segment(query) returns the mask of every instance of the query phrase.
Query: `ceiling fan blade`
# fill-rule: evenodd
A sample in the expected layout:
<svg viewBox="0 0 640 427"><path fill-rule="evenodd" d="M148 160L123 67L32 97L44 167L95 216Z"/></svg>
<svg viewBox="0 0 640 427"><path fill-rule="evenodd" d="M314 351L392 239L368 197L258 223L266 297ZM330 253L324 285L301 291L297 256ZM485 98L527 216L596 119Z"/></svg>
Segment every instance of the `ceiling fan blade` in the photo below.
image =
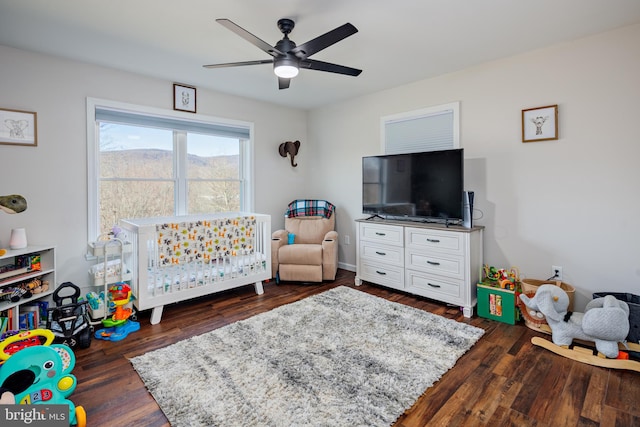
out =
<svg viewBox="0 0 640 427"><path fill-rule="evenodd" d="M291 79L289 78L283 78L279 77L278 80L279 88L280 90L289 88Z"/></svg>
<svg viewBox="0 0 640 427"><path fill-rule="evenodd" d="M239 62L227 63L217 64L203 65L204 68L219 68L230 67L250 65L268 64L272 64L274 60L256 60L254 61L249 61Z"/></svg>
<svg viewBox="0 0 640 427"><path fill-rule="evenodd" d="M228 19L220 18L221 19L216 19L216 21L238 35L251 43L263 51L272 56L284 55L284 53L252 34Z"/></svg>
<svg viewBox="0 0 640 427"><path fill-rule="evenodd" d="M290 51L300 58L306 58L358 32L357 28L349 23L347 23L339 27L298 46Z"/></svg>
<svg viewBox="0 0 640 427"><path fill-rule="evenodd" d="M329 72L341 74L352 76L358 76L362 71L362 70L340 65L311 59L304 59L299 62L299 67L314 70Z"/></svg>

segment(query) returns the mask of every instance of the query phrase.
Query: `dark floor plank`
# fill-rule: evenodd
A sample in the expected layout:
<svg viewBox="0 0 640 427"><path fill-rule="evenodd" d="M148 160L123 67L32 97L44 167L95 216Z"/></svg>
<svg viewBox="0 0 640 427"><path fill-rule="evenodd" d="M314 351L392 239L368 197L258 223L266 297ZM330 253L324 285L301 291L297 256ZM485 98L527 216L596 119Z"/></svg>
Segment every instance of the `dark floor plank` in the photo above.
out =
<svg viewBox="0 0 640 427"><path fill-rule="evenodd" d="M475 346L458 360L457 364L429 389L396 422L395 427L450 426L626 426L639 425L640 411L637 398L640 394L640 374L588 366L561 357L531 344L531 336L542 335L521 325L509 325L477 317L465 319L458 308L379 286L366 283L356 289L390 300L483 328L486 333ZM70 398L77 405L82 405L87 413L88 425L94 427L120 425L164 427L169 423L130 364L129 358L229 324L338 286L354 287L354 273L340 269L336 281L322 284L264 283L264 295L256 295L252 285L166 307L160 324L149 325L149 312L139 313L141 329L120 342L94 340L89 348L76 351L77 362L74 372L78 380L77 389Z"/></svg>

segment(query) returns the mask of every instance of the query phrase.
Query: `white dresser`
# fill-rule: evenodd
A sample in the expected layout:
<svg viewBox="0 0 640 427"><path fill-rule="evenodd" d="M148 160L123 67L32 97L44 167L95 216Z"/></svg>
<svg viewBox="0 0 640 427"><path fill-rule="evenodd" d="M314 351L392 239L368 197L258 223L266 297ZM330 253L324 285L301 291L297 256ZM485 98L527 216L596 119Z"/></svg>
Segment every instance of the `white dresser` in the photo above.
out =
<svg viewBox="0 0 640 427"><path fill-rule="evenodd" d="M359 285L365 281L423 296L443 302L460 306L465 317L471 317L477 301L476 294L476 285L481 278L483 237L483 227L474 227L469 229L457 226L446 227L438 224L425 224L414 222L357 219L357 268L355 284Z"/></svg>

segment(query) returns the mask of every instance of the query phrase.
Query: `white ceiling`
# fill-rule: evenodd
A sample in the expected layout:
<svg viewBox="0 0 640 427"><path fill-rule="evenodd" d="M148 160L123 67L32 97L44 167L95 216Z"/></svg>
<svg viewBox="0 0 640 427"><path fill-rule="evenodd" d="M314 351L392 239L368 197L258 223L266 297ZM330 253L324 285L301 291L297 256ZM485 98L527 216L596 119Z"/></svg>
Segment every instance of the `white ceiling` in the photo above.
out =
<svg viewBox="0 0 640 427"><path fill-rule="evenodd" d="M466 68L473 65L640 22L640 0L630 0L261 0L0 0L0 44L120 69L296 108L309 109L368 93ZM219 69L203 69L204 64L270 59L268 55L216 22L216 18L228 18L271 45L283 38L276 25L277 20L284 17L293 19L297 24L290 36L298 45L350 21L360 32L316 54L311 58L362 69L361 76L352 77L303 69L286 90L278 90L271 64Z"/></svg>

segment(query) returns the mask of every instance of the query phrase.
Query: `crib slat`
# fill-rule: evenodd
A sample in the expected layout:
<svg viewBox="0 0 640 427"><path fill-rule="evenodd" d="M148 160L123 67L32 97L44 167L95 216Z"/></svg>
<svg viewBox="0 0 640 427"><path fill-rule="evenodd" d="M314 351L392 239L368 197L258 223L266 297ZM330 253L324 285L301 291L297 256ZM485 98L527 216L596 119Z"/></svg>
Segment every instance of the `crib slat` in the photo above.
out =
<svg viewBox="0 0 640 427"><path fill-rule="evenodd" d="M271 279L271 252L270 247L271 219L269 215L250 213L225 213L216 214L121 220L120 224L129 237L134 249L131 263L133 272L132 287L136 299L134 303L138 310L154 309L152 316L152 323L160 321L164 305L189 299L253 283L258 294L263 294L262 280ZM217 256L206 259L202 256L197 257L195 251L190 254L194 259L188 262L174 261L171 265L159 250L163 243L156 228L164 224L194 223L199 222L212 223L223 220L229 223L224 229L234 231L233 227L246 217L255 218L255 228L252 239L246 236L240 236L232 241L239 246L231 250L230 254L221 257ZM244 240L252 243L252 249L239 245Z"/></svg>

